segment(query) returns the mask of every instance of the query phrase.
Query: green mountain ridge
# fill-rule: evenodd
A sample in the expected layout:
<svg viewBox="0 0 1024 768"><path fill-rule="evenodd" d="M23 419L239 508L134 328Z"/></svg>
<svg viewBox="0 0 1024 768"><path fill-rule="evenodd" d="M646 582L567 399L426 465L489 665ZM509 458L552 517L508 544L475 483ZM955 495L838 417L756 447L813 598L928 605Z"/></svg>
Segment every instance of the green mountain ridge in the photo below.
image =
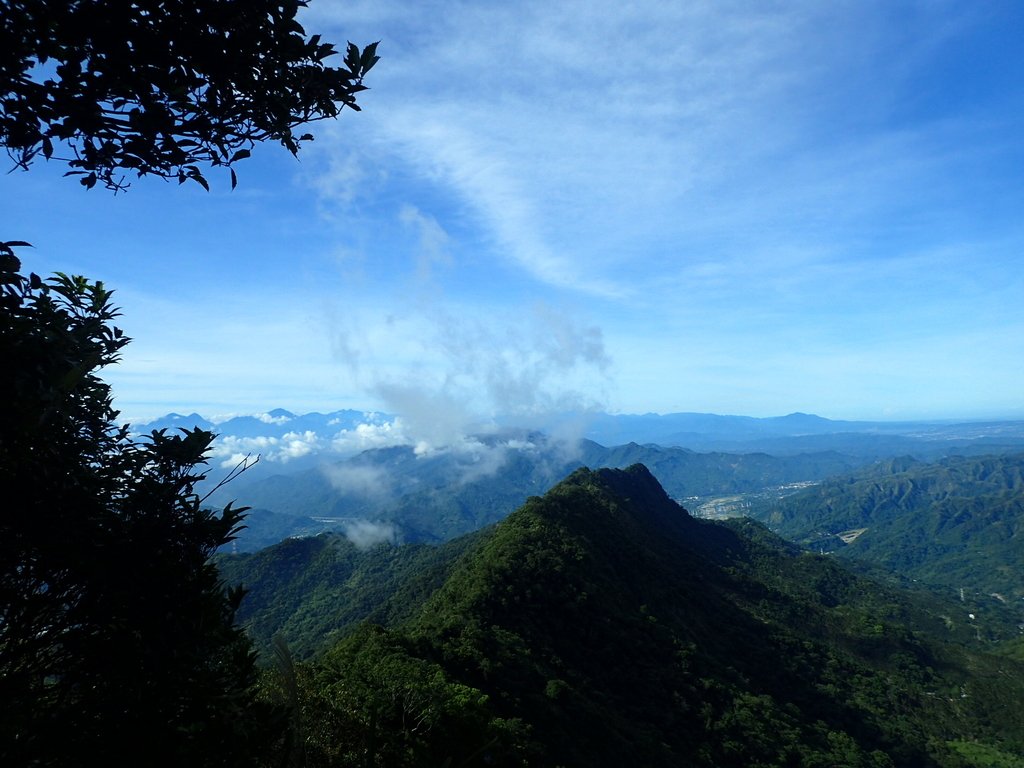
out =
<svg viewBox="0 0 1024 768"><path fill-rule="evenodd" d="M1021 608L1024 591L1024 575L1019 568L1024 559L1024 454L973 458L951 457L928 464L904 458L874 465L852 475L835 478L758 509L755 515L783 536L822 550L898 572L909 578L947 587L951 592L960 590Z"/></svg>
<svg viewBox="0 0 1024 768"><path fill-rule="evenodd" d="M858 744L867 765L876 749L899 758L898 764L927 764L926 751L869 706L851 708L841 689L858 676L875 684L906 686L901 692L912 697L939 657L898 623L916 617L891 594L862 593L863 585L833 564L799 552L745 523L721 525L692 519L671 501L643 466L623 472L581 470L540 500L533 500L502 525L474 557L468 558L426 605L412 632L428 639L445 668L457 670L456 678L495 696L505 716L529 715L550 764L589 765L672 765L690 761L719 766L739 759L783 764L797 753L818 752L824 762L832 759L829 734L847 734ZM900 713L913 722L935 716L922 696L919 710ZM919 679L897 681L890 665L905 664ZM868 616L880 622L863 635L853 627ZM703 724L691 716L704 710ZM493 684L498 668L503 685ZM551 699L552 681L560 694Z"/></svg>
<svg viewBox="0 0 1024 768"><path fill-rule="evenodd" d="M1016 703L1024 693L1024 668L1014 660L969 651L970 633L943 620L946 604L926 605L898 591L855 576L833 559L801 551L750 520L714 523L693 518L668 497L645 467L623 470L579 470L542 497L536 497L441 564L413 596L400 600L408 610L385 617L390 629L364 625L300 671L307 755L315 764L425 765L430 764L544 765L963 766L992 764L975 760L983 752L1018 766L1024 753L1024 717Z"/></svg>

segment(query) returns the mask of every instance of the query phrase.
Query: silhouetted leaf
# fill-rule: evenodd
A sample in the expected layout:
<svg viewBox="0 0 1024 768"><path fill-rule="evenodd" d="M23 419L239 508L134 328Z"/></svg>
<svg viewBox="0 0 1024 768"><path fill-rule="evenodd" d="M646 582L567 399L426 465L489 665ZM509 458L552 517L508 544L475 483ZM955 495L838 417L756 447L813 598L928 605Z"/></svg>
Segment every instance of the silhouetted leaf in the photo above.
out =
<svg viewBox="0 0 1024 768"><path fill-rule="evenodd" d="M294 16L305 3L292 0L253 0L232 4L229 14L214 0L167 5L163 0L137 0L112 10L107 0L78 0L71 4L26 0L3 5L7 66L0 68L0 93L4 93L4 108L0 112L0 140L19 167L26 168L40 155L52 159L56 140L67 143L74 173L86 189L99 183L116 192L127 188L118 170L181 180L181 170L197 163L215 167L249 157L240 147L271 138L296 155L303 140L292 137L294 127L337 114L342 104L354 107L355 96L362 88L361 79L377 57L349 43L344 67L325 67L321 62L335 50L317 34L308 39ZM50 62L46 80L33 79L35 63Z"/></svg>

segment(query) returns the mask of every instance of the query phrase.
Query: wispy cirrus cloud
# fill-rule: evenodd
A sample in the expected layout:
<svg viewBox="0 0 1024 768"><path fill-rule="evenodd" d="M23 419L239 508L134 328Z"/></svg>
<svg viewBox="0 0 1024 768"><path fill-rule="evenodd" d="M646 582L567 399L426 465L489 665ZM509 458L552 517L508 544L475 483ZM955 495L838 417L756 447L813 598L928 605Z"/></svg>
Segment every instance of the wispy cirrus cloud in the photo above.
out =
<svg viewBox="0 0 1024 768"><path fill-rule="evenodd" d="M647 302L660 274L708 258L725 266L729 279L747 287L746 261L824 246L848 259L863 242L860 230L888 210L920 206L921 194L934 198L949 164L973 148L974 121L916 122L903 118L908 91L960 23L971 24L970 12L906 10L910 29L889 24L884 3L822 5L808 2L751 7L717 3L545 4L528 2L498 6L424 4L416 9L388 4L316 9L311 18L393 33L374 88L372 150L402 157L412 171L459 199L500 251L543 284L608 298Z"/></svg>

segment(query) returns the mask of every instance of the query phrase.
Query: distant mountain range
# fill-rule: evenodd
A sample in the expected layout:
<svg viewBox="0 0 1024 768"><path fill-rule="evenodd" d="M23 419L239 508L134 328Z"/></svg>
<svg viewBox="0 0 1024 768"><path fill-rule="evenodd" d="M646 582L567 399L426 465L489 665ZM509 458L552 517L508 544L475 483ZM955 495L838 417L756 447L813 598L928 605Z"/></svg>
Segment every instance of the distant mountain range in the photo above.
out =
<svg viewBox="0 0 1024 768"><path fill-rule="evenodd" d="M352 410L302 414L276 409L263 414L233 417L215 424L197 414L173 415L136 427L136 431L200 427L219 432L204 494L244 455L261 455L261 462L232 483L212 493L208 502L214 506L236 501L254 508L233 551L251 551L291 536L309 536L328 530L344 531L364 545L376 541L443 541L472 531L504 517L532 495L541 494L576 467L623 467L639 462L648 467L670 495L695 509L703 502L730 495L745 497L729 514L744 513L750 494L766 492L760 502L784 496L781 487L815 482L899 455L930 461L947 456L1011 453L1024 450L1024 422L938 423L895 423L836 421L801 413L766 419L708 414L589 415L585 432L609 442L612 448L587 438L557 440L541 432L507 428L480 435L467 435L448 447L417 444L394 415ZM865 550L881 531L877 530L857 547ZM565 434L566 423L552 423L552 433ZM620 444L620 437L639 438Z"/></svg>
<svg viewBox="0 0 1024 768"><path fill-rule="evenodd" d="M865 464L865 459L829 452L777 457L761 454L698 453L680 448L632 444L608 448L585 439L572 447L535 432L488 437L459 449L421 454L409 445L376 449L313 467L270 474L247 474L210 496L210 504L223 505L234 499L262 510L251 518L235 549L242 551L272 543L264 524L267 510L276 514L266 519L278 534L288 529L284 516L298 516L292 535L309 533L311 521L325 529L345 530L357 525L377 527L385 540L438 542L465 534L501 519L533 495L542 494L577 467L622 467L637 463L645 464L673 497L695 503L703 497L750 493L800 482L814 482Z"/></svg>
<svg viewBox="0 0 1024 768"><path fill-rule="evenodd" d="M878 422L833 420L803 413L795 413L780 417L760 418L693 413L621 415L597 414L587 428L586 437L606 445L616 445L624 442L653 443L705 451L747 452L758 451L777 455L813 451L832 450L878 458L904 453L933 457L957 450L972 452L992 452L1024 445L1024 421L960 422Z"/></svg>
<svg viewBox="0 0 1024 768"><path fill-rule="evenodd" d="M833 420L803 413L767 418L696 413L642 414L569 413L553 416L539 429L549 434L570 434L608 446L636 443L740 453L763 452L777 455L831 450L876 458L904 454L933 458L955 451L978 454L1000 452L1018 447L1024 451L1024 421L924 422L878 422ZM400 416L368 411L342 410L325 413L296 414L283 409L275 409L262 414L237 416L215 423L198 414L170 414L151 422L133 425L136 432L145 433L154 429L199 427L236 440L264 438L280 440L289 434L308 443L310 453L331 452L350 455L366 448L416 443L415 437L403 431ZM519 429L514 421L501 420L502 430ZM284 457L294 459L307 455Z"/></svg>
<svg viewBox="0 0 1024 768"><path fill-rule="evenodd" d="M145 434L157 429L200 428L214 432L221 436L248 437L281 437L289 433L299 433L310 431L326 436L357 428L361 424L379 424L395 417L366 411L340 410L327 413L312 412L304 414L297 414L278 408L261 414L253 415L237 415L215 422L197 413L186 415L171 413L152 421L132 425L134 431Z"/></svg>

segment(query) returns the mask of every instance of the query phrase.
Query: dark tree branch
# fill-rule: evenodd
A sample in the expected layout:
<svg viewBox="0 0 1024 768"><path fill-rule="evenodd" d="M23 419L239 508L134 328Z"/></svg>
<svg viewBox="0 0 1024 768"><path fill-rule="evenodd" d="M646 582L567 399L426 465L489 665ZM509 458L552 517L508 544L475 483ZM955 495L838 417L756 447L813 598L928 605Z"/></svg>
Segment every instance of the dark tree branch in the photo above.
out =
<svg viewBox="0 0 1024 768"><path fill-rule="evenodd" d="M359 111L356 96L366 88L362 79L377 61L376 42L361 49L349 42L338 66L329 66L327 60L339 52L315 35L309 39L294 17L305 0L203 0L80 0L61 4L42 0L0 0L0 51L0 138L17 168L26 169L41 155L55 160L54 145L68 144L75 157L64 161L87 189L99 183L116 192L127 188L122 171L208 185L198 164L229 168L240 159L238 150L266 140L275 140L295 155L311 135L294 135L299 126L337 116L344 107Z"/></svg>

